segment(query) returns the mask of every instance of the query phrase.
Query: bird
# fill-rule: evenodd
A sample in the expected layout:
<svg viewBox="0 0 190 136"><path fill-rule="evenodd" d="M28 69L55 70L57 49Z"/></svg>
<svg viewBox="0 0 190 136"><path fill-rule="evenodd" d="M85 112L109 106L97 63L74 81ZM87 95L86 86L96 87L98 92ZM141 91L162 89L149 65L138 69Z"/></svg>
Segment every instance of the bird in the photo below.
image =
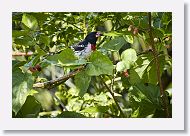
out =
<svg viewBox="0 0 190 136"><path fill-rule="evenodd" d="M85 38L84 40L76 44L71 46L71 49L73 49L75 56L79 58L88 58L92 52L96 50L96 42L98 38L99 37L103 35L104 34L102 34L99 32L90 32Z"/></svg>

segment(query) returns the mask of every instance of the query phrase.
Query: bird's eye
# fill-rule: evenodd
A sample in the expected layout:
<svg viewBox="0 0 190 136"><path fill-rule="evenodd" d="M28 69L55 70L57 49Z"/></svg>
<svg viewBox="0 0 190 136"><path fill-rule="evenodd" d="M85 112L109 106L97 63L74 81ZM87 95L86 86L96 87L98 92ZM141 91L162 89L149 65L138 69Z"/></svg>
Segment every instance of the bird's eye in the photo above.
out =
<svg viewBox="0 0 190 136"><path fill-rule="evenodd" d="M99 32L97 32L96 35L96 37L102 36L103 35Z"/></svg>

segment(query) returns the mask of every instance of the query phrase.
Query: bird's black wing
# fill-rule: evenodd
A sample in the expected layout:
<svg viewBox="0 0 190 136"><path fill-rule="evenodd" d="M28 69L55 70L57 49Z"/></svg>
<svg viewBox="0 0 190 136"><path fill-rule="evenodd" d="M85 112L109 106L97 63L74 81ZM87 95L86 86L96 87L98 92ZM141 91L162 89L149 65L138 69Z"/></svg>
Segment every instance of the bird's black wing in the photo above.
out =
<svg viewBox="0 0 190 136"><path fill-rule="evenodd" d="M76 51L81 51L85 49L87 47L88 43L89 42L83 41L77 44L72 46L71 48L72 48Z"/></svg>

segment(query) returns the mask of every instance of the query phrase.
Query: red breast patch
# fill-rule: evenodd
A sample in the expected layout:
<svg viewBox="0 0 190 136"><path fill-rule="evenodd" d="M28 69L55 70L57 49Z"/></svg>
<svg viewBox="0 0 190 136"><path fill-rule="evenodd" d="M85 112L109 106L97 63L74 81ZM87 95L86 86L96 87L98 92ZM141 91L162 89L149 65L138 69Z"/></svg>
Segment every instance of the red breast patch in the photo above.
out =
<svg viewBox="0 0 190 136"><path fill-rule="evenodd" d="M96 49L96 44L91 44L91 48L94 52Z"/></svg>

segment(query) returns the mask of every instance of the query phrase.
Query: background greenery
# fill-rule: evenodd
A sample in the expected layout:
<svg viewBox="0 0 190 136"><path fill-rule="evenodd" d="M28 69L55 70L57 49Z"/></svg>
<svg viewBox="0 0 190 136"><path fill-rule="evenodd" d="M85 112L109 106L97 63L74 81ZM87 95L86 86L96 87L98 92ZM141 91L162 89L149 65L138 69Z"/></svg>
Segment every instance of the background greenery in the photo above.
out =
<svg viewBox="0 0 190 136"><path fill-rule="evenodd" d="M124 117L128 118L163 117L172 117L172 48L172 14L168 12L157 12L151 13L151 21L147 13L143 12L115 13L75 13L50 12L46 13L26 13L16 12L12 14L12 49L13 53L12 66L12 116L18 118L32 117L35 118L51 117L66 118L82 117L117 118ZM97 50L86 60L76 58L69 46L81 41L90 31L100 31L105 35L97 41ZM86 65L78 73L67 80L63 82L39 88L34 87L34 84L53 80L61 77L79 69L82 65ZM166 97L162 95L158 80L160 76L162 86ZM152 38L150 34L149 20L151 23ZM159 75L157 75L158 67L156 60L157 59L159 63ZM154 54L153 44L157 55ZM166 105L168 110L166 112ZM163 100L166 100L166 104Z"/></svg>

